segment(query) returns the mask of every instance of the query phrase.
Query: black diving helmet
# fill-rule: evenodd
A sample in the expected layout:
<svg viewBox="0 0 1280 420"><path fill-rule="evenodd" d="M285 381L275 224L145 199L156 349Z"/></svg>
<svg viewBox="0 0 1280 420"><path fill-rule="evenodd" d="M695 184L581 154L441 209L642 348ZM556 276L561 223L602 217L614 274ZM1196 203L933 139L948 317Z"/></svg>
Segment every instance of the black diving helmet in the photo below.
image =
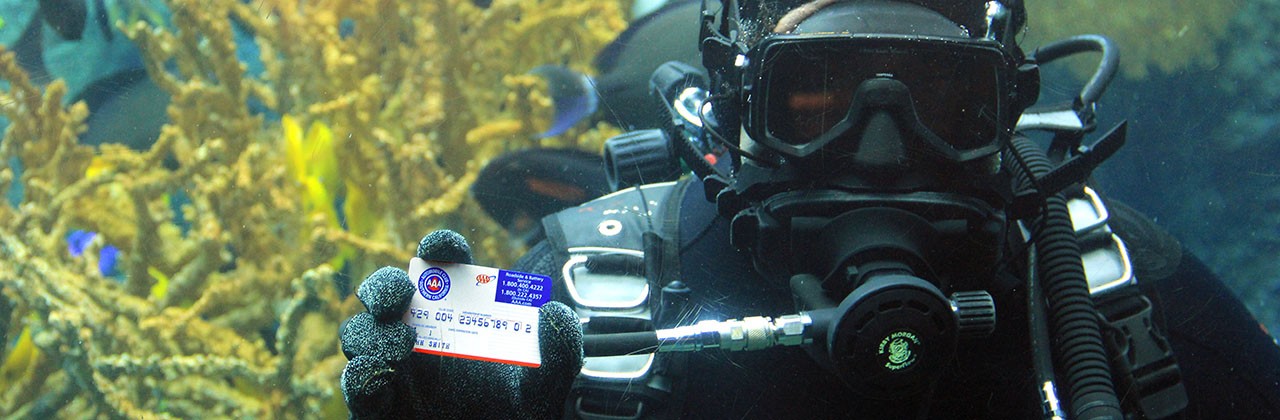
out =
<svg viewBox="0 0 1280 420"><path fill-rule="evenodd" d="M1009 229L1004 210L1009 181L1000 170L1000 153L1010 140L1018 115L1033 96L1019 97L1019 89L1035 90L1034 75L1020 70L1023 60L1010 35L1018 25L1015 13L998 2L862 0L797 4L742 4L734 27L703 40L704 65L711 71L714 120L726 126L709 129L720 134L741 127L740 136L724 142L737 145L742 158L715 197L720 213L731 220L731 243L748 254L762 276L790 283L797 310L811 318L814 334L809 352L859 393L876 399L893 400L923 395L955 351L959 337L982 337L994 330L994 301L989 292ZM910 351L893 353L893 344Z"/></svg>
<svg viewBox="0 0 1280 420"><path fill-rule="evenodd" d="M743 3L737 9L735 37L711 37L703 43L704 63L721 85L713 87L713 96L721 95L717 118L742 125L742 139L732 138L748 159L766 167L789 166L800 168L800 178L833 178L842 174L875 172L890 168L895 172L919 172L922 163L938 176L954 167L979 168L978 174L991 174L998 165L998 152L1012 134L1019 113L1034 100L1034 95L1019 95L1019 89L1038 93L1033 78L1020 69L1023 57L1012 37L1023 20L1020 4L1010 8L996 1L894 1L882 0L801 2L781 0Z"/></svg>
<svg viewBox="0 0 1280 420"><path fill-rule="evenodd" d="M745 132L758 143L788 157L805 158L850 135L865 130L873 114L882 110L890 116L911 146L920 146L931 155L957 162L966 162L995 154L1012 130L1010 96L1017 71L1015 61L995 40L891 34L824 33L820 34L785 34L768 37L749 51L743 89Z"/></svg>

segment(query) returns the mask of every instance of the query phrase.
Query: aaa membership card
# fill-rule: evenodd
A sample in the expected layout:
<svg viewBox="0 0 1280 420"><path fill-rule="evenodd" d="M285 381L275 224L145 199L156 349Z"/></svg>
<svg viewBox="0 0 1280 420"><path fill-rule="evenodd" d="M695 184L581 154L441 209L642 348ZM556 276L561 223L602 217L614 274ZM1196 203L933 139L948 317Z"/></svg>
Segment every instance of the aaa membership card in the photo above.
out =
<svg viewBox="0 0 1280 420"><path fill-rule="evenodd" d="M424 353L512 364L539 368L541 359L538 344L538 309L550 300L552 280L546 276L473 265L433 262L414 257L410 262L408 272L417 289L403 322L415 328L417 334L414 351Z"/></svg>

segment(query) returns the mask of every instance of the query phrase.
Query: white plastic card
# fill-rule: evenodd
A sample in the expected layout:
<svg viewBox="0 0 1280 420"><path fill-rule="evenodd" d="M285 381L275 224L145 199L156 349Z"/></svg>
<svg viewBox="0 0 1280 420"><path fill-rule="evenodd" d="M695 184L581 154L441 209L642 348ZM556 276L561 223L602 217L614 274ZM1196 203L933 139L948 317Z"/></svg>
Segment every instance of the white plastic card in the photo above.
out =
<svg viewBox="0 0 1280 420"><path fill-rule="evenodd" d="M433 262L412 258L408 271L417 291L404 318L406 324L415 328L417 333L414 351L431 354L536 367L541 366L538 342L538 308L550 300L552 282L550 277L474 265Z"/></svg>

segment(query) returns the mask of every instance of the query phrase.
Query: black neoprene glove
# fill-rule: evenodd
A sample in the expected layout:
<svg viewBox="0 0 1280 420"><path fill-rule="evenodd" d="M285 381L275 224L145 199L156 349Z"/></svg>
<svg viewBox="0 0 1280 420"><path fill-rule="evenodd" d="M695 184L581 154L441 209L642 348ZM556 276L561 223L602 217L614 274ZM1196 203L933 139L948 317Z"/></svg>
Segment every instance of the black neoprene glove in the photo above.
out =
<svg viewBox="0 0 1280 420"><path fill-rule="evenodd" d="M341 388L353 418L560 418L572 383L583 363L582 334L577 314L565 304L553 301L541 307L539 313L539 343L542 360L541 367L533 368L416 353L412 351L416 334L414 329L401 321L416 290L404 269L385 267L371 274L359 287L357 296L367 309L344 323L340 329L342 348L349 361L342 374ZM464 238L454 231L441 230L425 236L419 244L417 256L425 260L472 264L471 251Z"/></svg>

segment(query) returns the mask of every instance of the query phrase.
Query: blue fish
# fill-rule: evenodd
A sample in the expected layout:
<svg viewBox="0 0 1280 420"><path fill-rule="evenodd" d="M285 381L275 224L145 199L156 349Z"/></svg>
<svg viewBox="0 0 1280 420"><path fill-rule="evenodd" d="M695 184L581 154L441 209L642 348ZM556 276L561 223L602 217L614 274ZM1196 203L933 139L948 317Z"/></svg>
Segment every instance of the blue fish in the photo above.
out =
<svg viewBox="0 0 1280 420"><path fill-rule="evenodd" d="M102 276L107 277L111 277L118 274L117 268L120 260L120 250L113 245L107 244L102 247L99 251L98 260L98 268ZM74 230L67 235L68 252L74 257L81 257L90 245L98 236L96 232L80 230Z"/></svg>
<svg viewBox="0 0 1280 420"><path fill-rule="evenodd" d="M596 55L593 64L599 76L591 78L561 66L544 65L534 69L529 73L541 76L548 81L550 94L554 102L555 114L551 129L538 136L542 138L558 135L598 113L600 118L626 130L660 127L661 121L656 111L660 106L649 92L649 80L654 70L667 61L679 61L701 68L701 56L698 49L699 23L701 0L672 0L633 21L626 30Z"/></svg>
<svg viewBox="0 0 1280 420"><path fill-rule="evenodd" d="M106 142L121 143L138 150L145 150L158 138L161 126L168 121L166 110L170 97L147 77L141 51L113 25L113 14L122 18L132 12L143 14L143 19L158 20L168 14L167 9L151 9L153 2L132 2L97 0L39 0L35 1L6 1L0 8L8 24L0 30L0 42L18 55L18 61L37 84L60 78L66 81L68 93L64 98L64 105L83 100L89 107L90 113L80 140L82 144L97 145ZM0 120L0 129L7 125L7 121Z"/></svg>
<svg viewBox="0 0 1280 420"><path fill-rule="evenodd" d="M68 234L67 240L69 253L74 257L80 257L92 240L96 238L97 233L80 230L74 230Z"/></svg>
<svg viewBox="0 0 1280 420"><path fill-rule="evenodd" d="M88 15L88 7L84 1L76 0L38 0L40 14L44 21L64 39L68 40L77 41L82 38Z"/></svg>
<svg viewBox="0 0 1280 420"><path fill-rule="evenodd" d="M100 145L106 143L119 143L138 151L148 150L158 137L162 126L169 122L166 109L172 98L149 78L144 68L134 68L112 74L95 81L75 96L74 101L84 101L90 110L86 123L88 128L79 138L80 143L88 145Z"/></svg>
<svg viewBox="0 0 1280 420"><path fill-rule="evenodd" d="M95 7L97 11L94 16L99 30L104 34L105 38L109 41L113 41L114 37L108 8L104 0L95 0Z"/></svg>
<svg viewBox="0 0 1280 420"><path fill-rule="evenodd" d="M120 252L118 248L112 245L106 245L100 250L98 262L98 266L101 274L105 277L111 277L117 273L116 269L119 261Z"/></svg>
<svg viewBox="0 0 1280 420"><path fill-rule="evenodd" d="M589 77L561 66L543 65L530 70L530 74L541 76L548 81L548 89L553 101L555 111L551 128L539 134L537 138L545 138L555 136L563 133L580 121L596 112L599 102L592 86L593 82Z"/></svg>

